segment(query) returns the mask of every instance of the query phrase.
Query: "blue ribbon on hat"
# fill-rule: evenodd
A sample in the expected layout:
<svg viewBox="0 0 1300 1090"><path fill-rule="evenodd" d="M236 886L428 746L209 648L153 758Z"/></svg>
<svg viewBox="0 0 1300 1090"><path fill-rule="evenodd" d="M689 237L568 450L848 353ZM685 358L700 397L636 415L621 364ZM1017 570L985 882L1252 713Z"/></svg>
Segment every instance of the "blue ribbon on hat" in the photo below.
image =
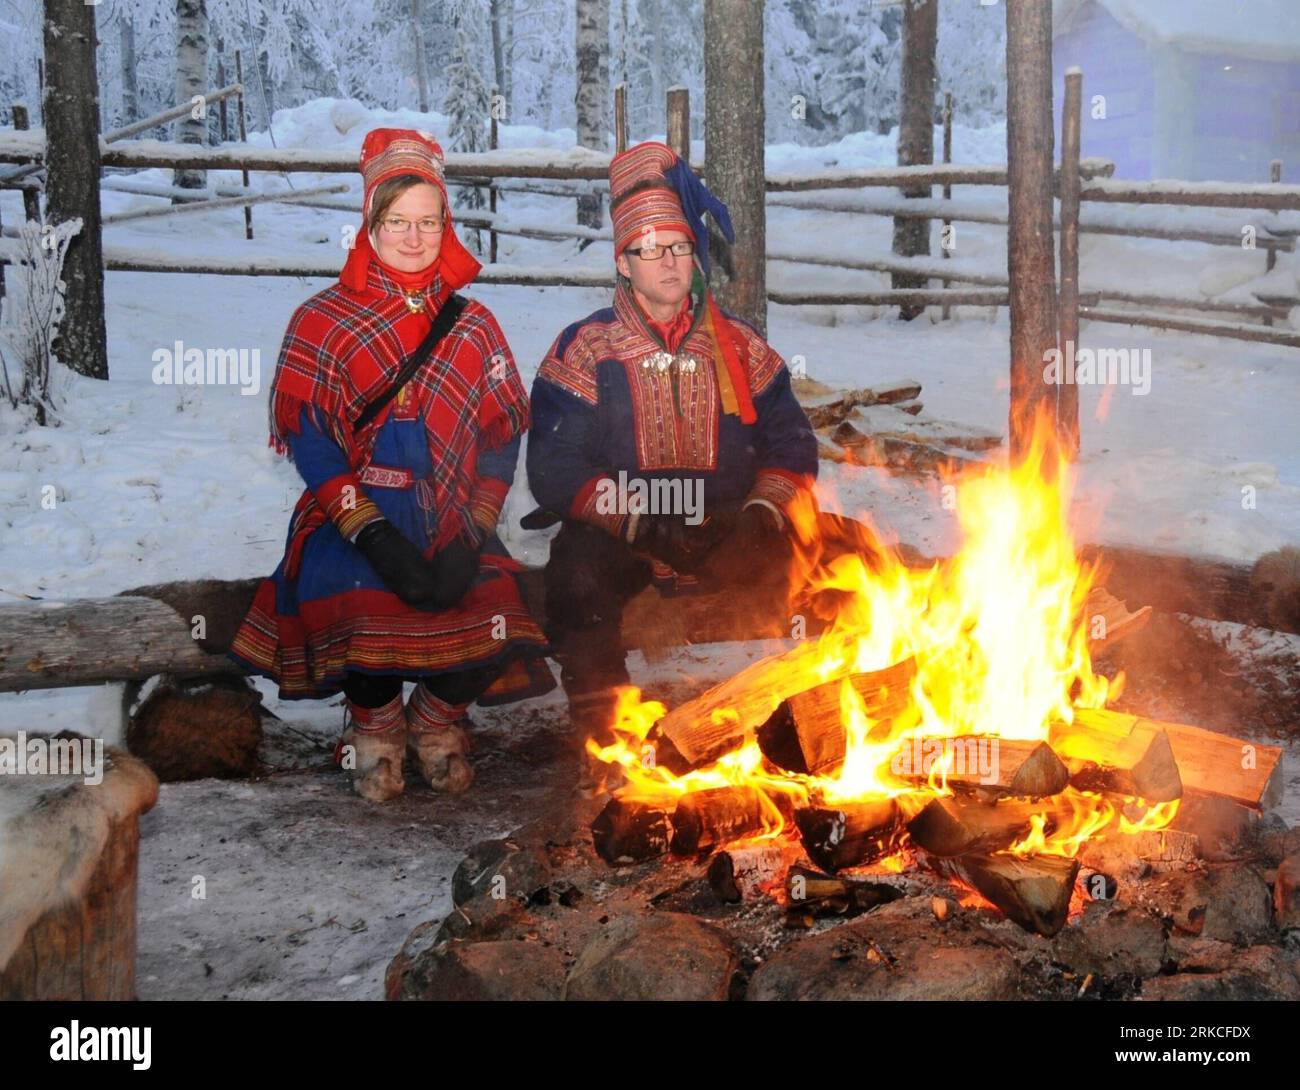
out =
<svg viewBox="0 0 1300 1090"><path fill-rule="evenodd" d="M724 202L711 193L686 162L680 158L663 173L680 198L685 220L696 237L696 253L702 270L707 278L710 268L708 231L704 227L703 216L706 211L710 214L728 243L734 243L735 235L728 208Z"/></svg>

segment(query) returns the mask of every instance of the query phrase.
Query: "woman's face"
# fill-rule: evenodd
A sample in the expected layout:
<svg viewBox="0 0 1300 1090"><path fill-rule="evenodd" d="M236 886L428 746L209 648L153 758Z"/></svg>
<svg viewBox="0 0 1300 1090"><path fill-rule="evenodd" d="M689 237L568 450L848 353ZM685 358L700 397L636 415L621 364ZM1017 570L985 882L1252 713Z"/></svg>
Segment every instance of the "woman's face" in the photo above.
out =
<svg viewBox="0 0 1300 1090"><path fill-rule="evenodd" d="M403 272L418 272L428 267L437 259L441 246L444 221L442 192L430 183L420 183L405 190L389 207L373 236L377 254L384 263ZM427 230L436 225L437 231Z"/></svg>

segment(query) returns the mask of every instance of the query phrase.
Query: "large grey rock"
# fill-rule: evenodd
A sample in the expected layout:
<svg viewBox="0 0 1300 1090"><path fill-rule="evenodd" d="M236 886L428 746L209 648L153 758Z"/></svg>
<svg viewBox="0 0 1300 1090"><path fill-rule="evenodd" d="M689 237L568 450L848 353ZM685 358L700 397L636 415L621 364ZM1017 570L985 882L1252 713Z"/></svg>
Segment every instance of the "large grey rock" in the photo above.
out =
<svg viewBox="0 0 1300 1090"><path fill-rule="evenodd" d="M1255 946L1244 950L1234 949L1231 967L1215 972L1188 972L1153 978L1144 983L1140 998L1147 1000L1300 1000L1300 982L1283 952L1276 947Z"/></svg>
<svg viewBox="0 0 1300 1090"><path fill-rule="evenodd" d="M1160 972L1168 956L1165 928L1162 921L1149 913L1133 907L1115 907L1106 903L1094 903L1087 906L1080 918L1071 923L1053 939L1053 959L1080 974L1093 974L1100 978L1111 979L1123 975L1150 977Z"/></svg>
<svg viewBox="0 0 1300 1090"><path fill-rule="evenodd" d="M1172 921L1174 927L1183 933L1230 942L1240 946L1267 940L1274 933L1270 889L1254 866L1240 862L1210 867L1203 871L1175 872L1147 882L1139 900Z"/></svg>
<svg viewBox="0 0 1300 1090"><path fill-rule="evenodd" d="M587 943L570 972L563 997L572 1000L726 1000L740 960L731 942L723 933L693 917L672 912L619 917L611 921Z"/></svg>
<svg viewBox="0 0 1300 1090"><path fill-rule="evenodd" d="M1013 956L974 925L888 915L872 914L823 933L794 941L758 968L751 980L745 998L755 1000L986 1000L1015 998L1018 967Z"/></svg>
<svg viewBox="0 0 1300 1090"><path fill-rule="evenodd" d="M426 946L417 938L394 959L386 978L386 994L389 999L445 1001L525 1000L531 1001L560 1000L565 978L565 959L558 949L538 942L511 940L474 942L452 941Z"/></svg>
<svg viewBox="0 0 1300 1090"><path fill-rule="evenodd" d="M474 846L458 866L452 879L454 910L445 920L436 937L436 942L470 938L479 940L498 937L516 923L530 906L546 898L549 884L552 879L552 868L543 849L534 845L524 845L510 839L482 841Z"/></svg>

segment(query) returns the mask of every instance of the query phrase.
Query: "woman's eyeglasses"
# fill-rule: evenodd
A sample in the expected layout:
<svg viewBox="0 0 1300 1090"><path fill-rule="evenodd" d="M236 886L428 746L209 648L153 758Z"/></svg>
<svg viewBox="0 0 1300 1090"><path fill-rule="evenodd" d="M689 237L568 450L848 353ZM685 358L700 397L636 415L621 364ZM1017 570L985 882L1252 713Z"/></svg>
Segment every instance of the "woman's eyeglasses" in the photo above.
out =
<svg viewBox="0 0 1300 1090"><path fill-rule="evenodd" d="M624 252L637 255L642 261L652 261L660 259L665 252L670 252L677 257L683 257L693 255L695 247L694 241L684 240L667 245L644 246L637 248L627 248Z"/></svg>
<svg viewBox="0 0 1300 1090"><path fill-rule="evenodd" d="M427 217L415 222L399 216L388 216L383 219L381 225L388 233L396 235L405 235L414 224L419 234L429 236L440 234L444 229L443 219Z"/></svg>

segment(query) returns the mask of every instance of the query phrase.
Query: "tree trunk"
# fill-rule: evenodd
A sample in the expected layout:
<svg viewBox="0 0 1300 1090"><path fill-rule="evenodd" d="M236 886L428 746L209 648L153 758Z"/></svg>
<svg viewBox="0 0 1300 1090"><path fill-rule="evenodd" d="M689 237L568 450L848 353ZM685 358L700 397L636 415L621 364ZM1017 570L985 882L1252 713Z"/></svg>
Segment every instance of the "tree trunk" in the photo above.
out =
<svg viewBox="0 0 1300 1090"><path fill-rule="evenodd" d="M504 115L500 120L508 120L510 116L509 76L504 45L503 24L505 0L491 0L489 18L492 46L494 81L497 91L501 96L506 108Z"/></svg>
<svg viewBox="0 0 1300 1090"><path fill-rule="evenodd" d="M134 24L129 14L123 11L119 16L121 73L122 81L122 124L129 124L139 118L139 101L136 69L135 38Z"/></svg>
<svg viewBox="0 0 1300 1090"><path fill-rule="evenodd" d="M766 332L766 244L764 146L765 117L764 102L763 4L747 0L704 0L705 77L705 140L707 181L711 190L728 205L737 240L731 249L729 278L722 277L722 260L715 261L712 279L720 304L756 325L761 332Z"/></svg>
<svg viewBox="0 0 1300 1090"><path fill-rule="evenodd" d="M430 108L429 89L423 26L422 0L411 0L410 4L415 73L418 92L418 108L421 113L428 113Z"/></svg>
<svg viewBox="0 0 1300 1090"><path fill-rule="evenodd" d="M904 6L903 41L900 100L900 120L897 160L899 166L933 164L933 115L935 95L938 0L910 0ZM895 218L893 230L893 253L903 256L930 255L930 223L928 219ZM927 287L926 277L896 273L891 276L891 286L897 290ZM901 192L905 197L930 198L930 185L902 187ZM923 312L925 307L914 304L900 306L900 318L911 320Z"/></svg>
<svg viewBox="0 0 1300 1090"><path fill-rule="evenodd" d="M575 101L577 117L576 126L578 146L602 151L606 150L606 104L610 96L609 61L609 0L576 0L576 44L577 72ZM577 198L577 220L580 225L596 228L601 226L603 196L599 193L591 193Z"/></svg>
<svg viewBox="0 0 1300 1090"><path fill-rule="evenodd" d="M178 104L182 104L207 91L208 19L205 0L177 0L176 63L176 96ZM176 122L175 139L180 143L205 144L207 131L206 102L196 106L192 114ZM206 188L207 180L205 170L179 169L174 172L173 185L185 189Z"/></svg>
<svg viewBox="0 0 1300 1090"><path fill-rule="evenodd" d="M1055 418L1056 388L1044 382L1044 370L1057 343L1056 294L1053 224L1053 163L1054 159L1051 6L1038 0L1007 0L1007 135L1009 224L1007 245L1010 288L1010 385L1009 446L1012 459L1022 458L1030 446L1036 415L1041 408Z"/></svg>
<svg viewBox="0 0 1300 1090"><path fill-rule="evenodd" d="M57 358L81 374L95 378L108 379L104 309L104 286L100 198L99 103L95 59L95 8L79 0L45 0L44 47L46 64L43 104L46 134L47 196L47 223L57 223L80 217L82 228L69 245L63 272L66 289L66 312L54 347Z"/></svg>

